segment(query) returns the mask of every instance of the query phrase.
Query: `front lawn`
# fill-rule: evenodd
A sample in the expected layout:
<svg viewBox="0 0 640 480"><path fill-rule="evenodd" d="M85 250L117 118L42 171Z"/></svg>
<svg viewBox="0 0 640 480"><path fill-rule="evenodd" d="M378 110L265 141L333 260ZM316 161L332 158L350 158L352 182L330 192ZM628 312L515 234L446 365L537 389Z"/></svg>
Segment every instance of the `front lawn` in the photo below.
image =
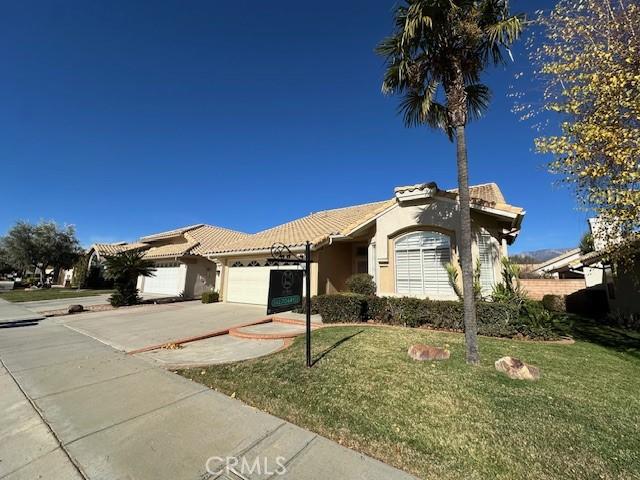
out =
<svg viewBox="0 0 640 480"><path fill-rule="evenodd" d="M481 338L482 367L473 368L463 363L463 335L397 327L330 327L313 332L315 365L311 370L304 367L304 337L299 337L290 348L257 360L178 372L184 376L236 397L247 403L421 477L443 479L480 478L520 479L597 478L609 479L640 478L640 336L606 328L583 329L574 327L577 338L583 339L572 345L548 344ZM494 370L493 361L504 355L516 356L542 368L542 379L534 383L512 380ZM438 346L449 345L452 358L444 363L415 362L405 354L409 345L420 342Z"/></svg>
<svg viewBox="0 0 640 480"><path fill-rule="evenodd" d="M46 300L63 299L69 298L93 296L112 293L112 290L81 290L65 288L48 288L50 289L27 290L14 290L0 293L0 298L4 299L11 302L20 302Z"/></svg>

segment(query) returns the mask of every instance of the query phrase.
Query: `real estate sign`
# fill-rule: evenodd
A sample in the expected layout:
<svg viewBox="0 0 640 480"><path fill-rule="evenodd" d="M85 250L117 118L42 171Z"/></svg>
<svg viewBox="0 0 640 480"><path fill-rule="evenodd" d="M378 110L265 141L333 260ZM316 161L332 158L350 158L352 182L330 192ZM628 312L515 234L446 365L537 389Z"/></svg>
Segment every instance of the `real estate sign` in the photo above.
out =
<svg viewBox="0 0 640 480"><path fill-rule="evenodd" d="M268 297L267 312L268 315L292 310L302 305L303 283L303 270L270 270L270 276Z"/></svg>

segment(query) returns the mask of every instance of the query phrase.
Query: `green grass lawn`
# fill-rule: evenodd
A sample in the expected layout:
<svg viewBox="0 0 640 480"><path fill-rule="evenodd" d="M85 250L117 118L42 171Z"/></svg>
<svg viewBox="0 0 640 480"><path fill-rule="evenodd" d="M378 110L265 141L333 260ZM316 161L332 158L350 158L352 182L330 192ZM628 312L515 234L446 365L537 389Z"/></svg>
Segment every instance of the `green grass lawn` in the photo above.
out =
<svg viewBox="0 0 640 480"><path fill-rule="evenodd" d="M82 290L62 288L49 288L51 289L28 290L14 290L0 293L0 298L4 299L11 302L20 302L44 300L64 299L69 298L92 296L103 294L108 294L112 292L112 290Z"/></svg>
<svg viewBox="0 0 640 480"><path fill-rule="evenodd" d="M572 345L549 344L481 338L482 367L474 368L463 363L463 335L413 329L358 326L326 328L313 332L313 346L316 363L312 369L304 368L304 338L299 337L291 347L273 355L240 363L179 372L184 376L241 399L247 403L423 478L448 479L476 478L529 479L591 478L614 479L640 478L640 335L584 324L573 325L573 334L581 340ZM541 368L543 376L539 382L513 381L495 370L492 362L504 355L516 356ZM438 346L449 345L453 357L443 363L415 362L406 355L409 345L420 342Z"/></svg>

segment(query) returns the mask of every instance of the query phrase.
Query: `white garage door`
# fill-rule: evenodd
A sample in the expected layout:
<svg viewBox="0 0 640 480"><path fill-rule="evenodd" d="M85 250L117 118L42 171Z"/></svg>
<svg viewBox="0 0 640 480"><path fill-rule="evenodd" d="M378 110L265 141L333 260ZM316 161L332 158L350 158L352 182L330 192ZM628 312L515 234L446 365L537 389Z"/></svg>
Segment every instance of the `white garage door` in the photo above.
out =
<svg viewBox="0 0 640 480"><path fill-rule="evenodd" d="M181 269L179 265L175 263L170 264L156 265L155 276L144 278L143 293L174 295L179 295L183 289L185 285L180 285Z"/></svg>
<svg viewBox="0 0 640 480"><path fill-rule="evenodd" d="M236 266L228 268L228 275L226 301L230 302L263 305L267 304L270 269L297 269L297 266L282 266L278 267L272 266Z"/></svg>

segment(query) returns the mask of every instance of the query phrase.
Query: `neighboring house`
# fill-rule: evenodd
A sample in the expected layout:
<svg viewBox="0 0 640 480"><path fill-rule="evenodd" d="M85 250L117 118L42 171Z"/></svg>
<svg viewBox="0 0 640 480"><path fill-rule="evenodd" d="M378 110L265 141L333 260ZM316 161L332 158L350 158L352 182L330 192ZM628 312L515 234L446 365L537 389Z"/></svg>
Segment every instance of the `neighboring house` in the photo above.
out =
<svg viewBox="0 0 640 480"><path fill-rule="evenodd" d="M618 239L607 242L607 238L616 238L606 234L604 227L598 218L589 219L589 224L594 241L594 251L580 256L578 260L571 264L572 271L583 271L587 287L593 289L602 289L606 294L609 310L624 317L640 314L640 240ZM613 250L622 247L630 250L635 249L638 253L635 262L625 269L620 268L610 261L609 257Z"/></svg>
<svg viewBox="0 0 640 480"><path fill-rule="evenodd" d="M449 282L446 266L450 262L458 267L459 210L457 190L440 190L434 182L395 188L394 197L384 201L318 212L221 246L208 252L207 256L221 267L220 291L224 301L264 305L267 301L269 271L273 268L300 268L283 262L278 266L269 260L271 246L278 241L287 244L295 253L303 253L306 240L312 242L311 295L344 291L346 279L354 273L369 273L374 277L379 295L404 295L437 299L456 299L455 294ZM500 277L500 258L507 255L507 246L515 240L525 213L523 209L508 204L495 182L471 187L473 242L473 258L481 260L481 279L483 290L488 293Z"/></svg>
<svg viewBox="0 0 640 480"><path fill-rule="evenodd" d="M139 277L138 286L141 293L177 296L182 294L188 297L198 297L205 291L217 289L216 277L220 275L216 268L216 264L207 257L208 253L217 249L222 245L239 240L249 235L240 232L204 224L198 224L143 237L136 243L94 244L90 249L89 269L94 266L102 266L105 258L125 251L137 249L145 250L144 257L153 261L156 269L153 277Z"/></svg>
<svg viewBox="0 0 640 480"><path fill-rule="evenodd" d="M584 279L586 288L601 284L603 280L602 269L600 265L595 265L592 267L583 266L582 262L583 254L579 248L575 248L553 258L537 266L532 272L541 276L549 276L559 279Z"/></svg>

